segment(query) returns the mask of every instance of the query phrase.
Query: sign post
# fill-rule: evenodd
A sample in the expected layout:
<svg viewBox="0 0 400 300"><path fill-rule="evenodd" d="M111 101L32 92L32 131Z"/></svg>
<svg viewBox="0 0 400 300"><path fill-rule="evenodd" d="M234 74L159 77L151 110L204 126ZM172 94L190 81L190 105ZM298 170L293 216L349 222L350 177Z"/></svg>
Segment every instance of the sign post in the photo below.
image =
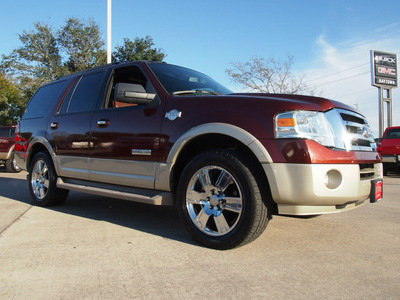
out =
<svg viewBox="0 0 400 300"><path fill-rule="evenodd" d="M398 88L397 63L397 54L389 53L375 50L371 50L371 76L372 85L378 87L379 91L379 137L382 137L384 130L384 103L387 103L387 127L392 126L392 88Z"/></svg>

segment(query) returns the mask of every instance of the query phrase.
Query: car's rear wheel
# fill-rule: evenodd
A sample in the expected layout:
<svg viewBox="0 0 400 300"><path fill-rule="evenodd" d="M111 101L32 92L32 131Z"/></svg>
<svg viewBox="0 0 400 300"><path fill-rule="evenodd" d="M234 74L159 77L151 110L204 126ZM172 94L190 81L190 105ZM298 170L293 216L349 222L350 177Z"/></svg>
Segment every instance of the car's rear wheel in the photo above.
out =
<svg viewBox="0 0 400 300"><path fill-rule="evenodd" d="M48 206L59 205L63 203L66 199L69 191L67 190L57 188L56 184L57 176L55 171L54 166L48 153L44 152L38 152L33 158L30 164L28 178L29 186L29 190L34 203L35 204L41 206Z"/></svg>
<svg viewBox="0 0 400 300"><path fill-rule="evenodd" d="M263 192L263 188L260 184L257 170L250 161L237 153L224 150L215 150L203 154L193 159L185 168L181 175L177 191L177 206L179 214L184 221L189 232L197 242L208 247L224 250L244 245L256 239L264 230L268 224L269 216L268 204L270 200L268 194Z"/></svg>

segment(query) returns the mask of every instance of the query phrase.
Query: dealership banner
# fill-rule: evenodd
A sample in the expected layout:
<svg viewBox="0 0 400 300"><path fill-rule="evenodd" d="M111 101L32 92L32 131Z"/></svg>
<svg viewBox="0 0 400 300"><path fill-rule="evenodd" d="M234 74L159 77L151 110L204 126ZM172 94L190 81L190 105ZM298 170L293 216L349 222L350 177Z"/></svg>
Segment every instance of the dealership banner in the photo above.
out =
<svg viewBox="0 0 400 300"><path fill-rule="evenodd" d="M378 87L391 88L398 87L397 64L397 54L389 53L375 50L371 50L371 61L372 85Z"/></svg>

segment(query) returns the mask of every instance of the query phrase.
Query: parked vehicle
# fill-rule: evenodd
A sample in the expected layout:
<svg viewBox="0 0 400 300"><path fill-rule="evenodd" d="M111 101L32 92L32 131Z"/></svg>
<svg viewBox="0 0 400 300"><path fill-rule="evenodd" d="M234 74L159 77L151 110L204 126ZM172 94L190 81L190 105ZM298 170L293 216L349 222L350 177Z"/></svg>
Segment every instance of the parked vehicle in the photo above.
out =
<svg viewBox="0 0 400 300"><path fill-rule="evenodd" d="M35 204L42 206L61 204L72 190L158 205L175 205L190 234L201 244L218 249L227 249L250 243L264 231L273 213L289 215L311 215L345 211L370 201L374 202L382 198L382 166L379 154L371 145L374 140L365 117L346 105L323 98L291 95L233 93L204 74L188 69L163 63L149 62L135 62L104 66L69 76L42 86L31 99L17 129L18 145L16 153L18 165L28 171L29 190Z"/></svg>
<svg viewBox="0 0 400 300"><path fill-rule="evenodd" d="M15 134L15 126L5 126L0 128L0 163L4 164L8 172L12 172L13 173L22 171L21 170L16 163L14 157Z"/></svg>
<svg viewBox="0 0 400 300"><path fill-rule="evenodd" d="M384 175L387 175L388 171L392 170L393 171L400 171L400 126L396 127L387 127L383 135L378 144L378 150L382 158Z"/></svg>

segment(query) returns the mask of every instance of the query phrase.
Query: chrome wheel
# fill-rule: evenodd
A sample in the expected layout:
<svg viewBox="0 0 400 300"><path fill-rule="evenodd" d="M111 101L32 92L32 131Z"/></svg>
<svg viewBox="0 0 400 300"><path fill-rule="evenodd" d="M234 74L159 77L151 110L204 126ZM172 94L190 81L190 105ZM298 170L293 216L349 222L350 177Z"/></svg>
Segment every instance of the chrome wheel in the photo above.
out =
<svg viewBox="0 0 400 300"><path fill-rule="evenodd" d="M232 174L224 168L212 165L204 167L194 173L189 182L186 193L186 208L189 216L195 226L202 232L211 236L224 236L233 230L238 223L242 214L243 206L243 198L240 186Z"/></svg>
<svg viewBox="0 0 400 300"><path fill-rule="evenodd" d="M20 172L21 171L21 167L20 169L16 162L15 158L13 158L12 164L15 171L16 172Z"/></svg>
<svg viewBox="0 0 400 300"><path fill-rule="evenodd" d="M38 205L43 207L50 206L59 205L63 203L67 198L68 192L70 191L58 188L56 183L57 179L57 174L53 165L51 157L47 152L39 152L34 155L29 166L28 181L30 194L35 205Z"/></svg>
<svg viewBox="0 0 400 300"><path fill-rule="evenodd" d="M49 188L49 172L47 164L42 160L37 160L32 170L31 181L31 185L33 194L34 194L37 199L41 200L45 198L48 192Z"/></svg>

